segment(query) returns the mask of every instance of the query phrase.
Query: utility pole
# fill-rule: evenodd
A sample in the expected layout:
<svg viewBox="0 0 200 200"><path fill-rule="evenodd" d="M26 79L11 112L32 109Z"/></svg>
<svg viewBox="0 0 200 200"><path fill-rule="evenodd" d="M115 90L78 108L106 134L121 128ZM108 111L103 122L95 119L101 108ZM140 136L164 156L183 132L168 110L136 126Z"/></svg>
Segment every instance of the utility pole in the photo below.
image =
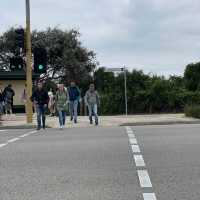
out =
<svg viewBox="0 0 200 200"><path fill-rule="evenodd" d="M32 94L32 73L31 60L32 56L31 49L31 38L30 21L30 0L25 0L26 2L26 81L27 89L27 104L26 108L27 123L32 123L33 119L33 116L32 103L30 99L30 98Z"/></svg>
<svg viewBox="0 0 200 200"><path fill-rule="evenodd" d="M127 96L127 73L126 75L127 71L126 73L126 68L124 65L124 80L125 94L125 112L127 117L128 113L128 109Z"/></svg>

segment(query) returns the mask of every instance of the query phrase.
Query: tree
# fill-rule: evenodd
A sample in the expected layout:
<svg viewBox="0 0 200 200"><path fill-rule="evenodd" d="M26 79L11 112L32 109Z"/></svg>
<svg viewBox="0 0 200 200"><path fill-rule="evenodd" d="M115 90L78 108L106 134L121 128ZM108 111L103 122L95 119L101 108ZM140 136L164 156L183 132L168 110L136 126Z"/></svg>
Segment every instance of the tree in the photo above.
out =
<svg viewBox="0 0 200 200"><path fill-rule="evenodd" d="M32 33L32 50L36 47L41 47L46 48L48 56L48 68L47 73L43 75L43 79L49 79L62 81L66 83L73 79L78 82L85 80L90 79L90 73L94 70L98 63L96 60L95 53L85 48L80 41L80 34L77 30L64 31L60 29L56 28L49 28L44 31L40 31L34 30ZM5 70L9 70L9 56L16 54L15 35L14 29L12 28L0 36L0 68Z"/></svg>
<svg viewBox="0 0 200 200"><path fill-rule="evenodd" d="M197 91L195 90L199 89L200 85L200 62L194 64L194 63L187 65L184 73L184 77L186 88L191 91Z"/></svg>

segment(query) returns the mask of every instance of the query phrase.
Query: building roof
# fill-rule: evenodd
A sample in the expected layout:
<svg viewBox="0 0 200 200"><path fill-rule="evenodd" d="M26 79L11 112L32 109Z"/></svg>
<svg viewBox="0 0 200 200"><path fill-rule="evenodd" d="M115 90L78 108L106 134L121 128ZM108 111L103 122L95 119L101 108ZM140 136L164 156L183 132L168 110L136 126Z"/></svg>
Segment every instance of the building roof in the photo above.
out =
<svg viewBox="0 0 200 200"><path fill-rule="evenodd" d="M25 71L0 71L0 80L26 80L26 75ZM34 74L32 74L33 80L34 80L39 77L39 74L32 73Z"/></svg>

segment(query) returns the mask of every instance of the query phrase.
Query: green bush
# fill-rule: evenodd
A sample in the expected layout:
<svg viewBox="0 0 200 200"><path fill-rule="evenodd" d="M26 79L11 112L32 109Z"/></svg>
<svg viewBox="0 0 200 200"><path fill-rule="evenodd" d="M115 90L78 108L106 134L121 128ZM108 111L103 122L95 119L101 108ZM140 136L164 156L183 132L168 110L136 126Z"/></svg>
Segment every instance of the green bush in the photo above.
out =
<svg viewBox="0 0 200 200"><path fill-rule="evenodd" d="M188 117L200 118L200 105L187 105L185 108L185 115Z"/></svg>

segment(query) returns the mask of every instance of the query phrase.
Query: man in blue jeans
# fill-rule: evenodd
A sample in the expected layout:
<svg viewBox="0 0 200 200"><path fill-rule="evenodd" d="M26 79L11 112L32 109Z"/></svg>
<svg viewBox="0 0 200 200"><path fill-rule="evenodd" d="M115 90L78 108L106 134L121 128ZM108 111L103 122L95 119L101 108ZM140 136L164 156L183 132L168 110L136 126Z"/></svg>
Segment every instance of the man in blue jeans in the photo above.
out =
<svg viewBox="0 0 200 200"><path fill-rule="evenodd" d="M49 97L47 91L44 90L43 85L41 82L38 82L37 87L37 89L36 89L31 97L31 101L35 104L37 115L37 130L40 130L41 128L41 123L43 128L44 130L45 128L45 119L46 119L45 115L45 111L46 111L49 99ZM42 119L42 124L41 122Z"/></svg>
<svg viewBox="0 0 200 200"><path fill-rule="evenodd" d="M77 114L78 104L81 98L80 90L79 89L77 85L76 87L76 84L73 80L70 84L70 87L68 88L69 98L70 109L71 121L74 120L74 123L77 123Z"/></svg>
<svg viewBox="0 0 200 200"><path fill-rule="evenodd" d="M98 121L98 113L97 111L100 104L100 98L98 93L95 89L95 85L93 83L91 84L90 85L89 89L86 93L85 98L85 102L88 107L89 115L90 124L93 124L93 120L92 117L94 114L95 120L95 125L97 126L99 122Z"/></svg>

